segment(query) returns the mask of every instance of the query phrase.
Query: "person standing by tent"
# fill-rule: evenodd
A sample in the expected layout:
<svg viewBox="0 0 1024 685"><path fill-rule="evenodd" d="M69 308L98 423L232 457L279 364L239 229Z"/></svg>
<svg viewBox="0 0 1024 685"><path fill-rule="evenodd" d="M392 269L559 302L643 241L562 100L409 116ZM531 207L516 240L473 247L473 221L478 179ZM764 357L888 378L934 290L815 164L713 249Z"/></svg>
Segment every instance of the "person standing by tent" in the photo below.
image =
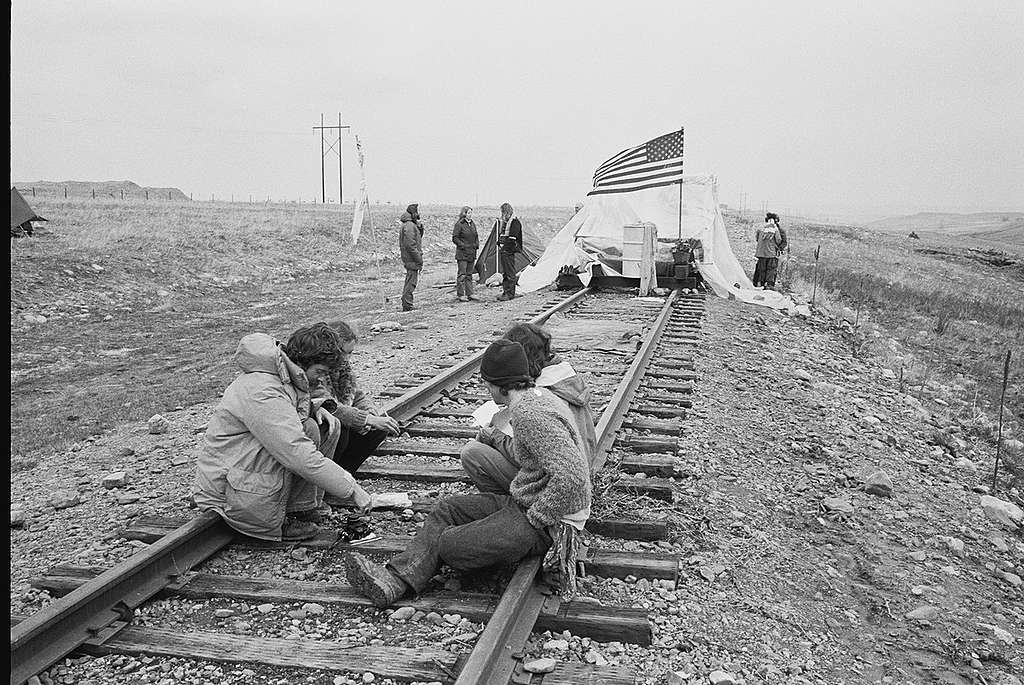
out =
<svg viewBox="0 0 1024 685"><path fill-rule="evenodd" d="M459 301L477 300L473 295L473 287L472 278L474 265L479 247L479 237L475 223L472 218L472 209L464 205L453 228L452 240L456 247L455 256L457 263L457 293Z"/></svg>
<svg viewBox="0 0 1024 685"><path fill-rule="evenodd" d="M418 282L419 273L423 267L422 250L422 239L424 228L418 210L418 204L414 203L407 206L406 210L400 218L399 244L401 257L406 273L401 301L402 305L402 311L409 311L413 309L413 294Z"/></svg>
<svg viewBox="0 0 1024 685"><path fill-rule="evenodd" d="M770 212L766 214L764 226L757 229L755 233L756 245L756 264L752 282L755 287L774 288L777 274L779 256L787 246L786 234L780 229L778 215Z"/></svg>
<svg viewBox="0 0 1024 685"><path fill-rule="evenodd" d="M496 299L500 301L511 300L515 297L515 290L517 278L516 261L516 254L522 252L523 246L522 224L518 218L514 216L513 207L507 202L500 205L501 217L496 220L495 231L497 238L499 261L499 269L502 274L502 282L503 294Z"/></svg>

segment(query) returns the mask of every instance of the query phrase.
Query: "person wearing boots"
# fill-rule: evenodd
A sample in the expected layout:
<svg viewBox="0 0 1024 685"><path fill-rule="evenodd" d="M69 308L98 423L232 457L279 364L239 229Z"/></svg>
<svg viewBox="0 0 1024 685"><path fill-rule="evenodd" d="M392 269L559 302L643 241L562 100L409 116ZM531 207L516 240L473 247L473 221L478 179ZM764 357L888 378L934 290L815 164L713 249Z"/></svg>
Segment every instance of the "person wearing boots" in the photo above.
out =
<svg viewBox="0 0 1024 685"><path fill-rule="evenodd" d="M401 299L402 311L409 311L413 309L413 293L417 285L419 274L423 267L422 248L422 238L424 229L418 210L418 204L409 204L400 218L399 243L401 258L406 271L405 280Z"/></svg>
<svg viewBox="0 0 1024 685"><path fill-rule="evenodd" d="M472 209L464 205L453 228L452 240L456 247L455 256L457 263L457 295L459 301L468 301L478 299L473 296L473 268L476 260L479 247L479 239L476 225L472 218Z"/></svg>
<svg viewBox="0 0 1024 685"><path fill-rule="evenodd" d="M516 255L522 251L523 236L521 221L513 214L513 207L508 203L502 203L501 208L501 217L496 220L495 227L499 257L499 268L502 274L502 295L496 299L501 301L514 299L517 279L516 262Z"/></svg>
<svg viewBox="0 0 1024 685"><path fill-rule="evenodd" d="M313 411L309 387L321 381L342 359L338 335L321 324L298 329L284 346L268 334L254 333L243 337L233 358L243 372L226 388L205 432L193 489L193 499L200 510L214 510L234 530L257 539L295 541L316 536L324 491L364 512L371 507L370 497L355 481L351 474L323 454L333 454L338 438L337 420L325 411Z"/></svg>
<svg viewBox="0 0 1024 685"><path fill-rule="evenodd" d="M442 562L459 571L471 571L516 562L530 555L548 554L544 562L558 571L563 597L574 593L580 534L590 513L591 487L589 469L571 416L567 416L547 390L534 388L525 351L521 344L502 339L491 344L482 357L480 374L495 402L509 406L515 435L514 445L520 466L507 494L483 493L447 497L436 506L405 550L382 567L357 553L346 555L345 564L349 584L379 607L387 607L409 592L422 593Z"/></svg>

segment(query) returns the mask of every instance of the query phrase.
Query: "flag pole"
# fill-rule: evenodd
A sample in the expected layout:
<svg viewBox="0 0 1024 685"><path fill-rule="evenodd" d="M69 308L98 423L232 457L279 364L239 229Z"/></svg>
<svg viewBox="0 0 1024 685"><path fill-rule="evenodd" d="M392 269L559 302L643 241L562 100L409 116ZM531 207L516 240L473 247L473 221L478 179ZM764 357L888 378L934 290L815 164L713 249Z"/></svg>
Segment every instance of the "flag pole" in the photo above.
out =
<svg viewBox="0 0 1024 685"><path fill-rule="evenodd" d="M683 185L682 180L680 180L679 187L679 200L677 234L677 240L681 238L682 208L683 202Z"/></svg>
<svg viewBox="0 0 1024 685"><path fill-rule="evenodd" d="M679 205L678 216L677 239L681 239L682 210L683 202L683 181L680 177L679 188ZM680 127L681 139L684 135L684 127ZM680 176L682 176L683 169L681 164L680 172Z"/></svg>

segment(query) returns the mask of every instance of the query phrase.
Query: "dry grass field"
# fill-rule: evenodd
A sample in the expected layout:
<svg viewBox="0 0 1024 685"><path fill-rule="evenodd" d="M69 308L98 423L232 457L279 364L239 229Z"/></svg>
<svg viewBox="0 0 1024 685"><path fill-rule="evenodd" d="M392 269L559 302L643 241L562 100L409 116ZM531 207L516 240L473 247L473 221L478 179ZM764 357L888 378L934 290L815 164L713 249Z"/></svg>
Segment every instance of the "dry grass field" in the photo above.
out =
<svg viewBox="0 0 1024 685"><path fill-rule="evenodd" d="M369 321L392 315L403 274L395 244L395 222L402 208L392 205L373 206L375 234L366 226L358 247L348 242L351 208L308 204L186 203L51 198L36 200L36 210L51 220L35 237L11 243L11 468L30 468L38 451L53 451L122 422L143 420L155 412L214 398L232 376L231 354L238 337L257 328L281 336L307 320L344 315ZM1024 420L1021 336L1024 331L1024 245L926 232L917 241L893 230L883 233L856 227L797 223L789 225L793 250L781 278L781 287L809 297L814 289L814 246L821 244L816 301L848 319L846 335L857 353L882 356L905 389L920 396L949 390L992 415L1007 349L1015 349L1008 395L1011 422ZM449 230L458 208L425 206L427 264L448 270L452 253ZM519 213L540 235L551 236L571 214L571 208L524 208ZM730 238L743 263L750 262L754 224L729 214ZM377 310L352 311L352 303L377 290L382 296ZM478 225L489 226L488 209L477 209Z"/></svg>
<svg viewBox="0 0 1024 685"><path fill-rule="evenodd" d="M916 224L903 230L891 225L886 232L851 226L834 226L786 220L792 247L789 259L782 268L780 288L815 301L836 316L854 353L878 357L891 371L902 390L920 399L939 399L972 423L984 437L992 437L1007 350L1012 350L1005 419L1009 425L1024 425L1024 226L1003 235L1004 241L994 241L990 230L979 236L923 231ZM735 215L729 217L731 240L743 263L752 263L754 222L747 223ZM815 289L815 249L820 246ZM907 238L916 226L920 239Z"/></svg>
<svg viewBox="0 0 1024 685"><path fill-rule="evenodd" d="M36 199L34 209L49 220L32 239L14 239L11 251L11 470L32 468L41 452L53 452L120 423L145 420L154 413L215 398L236 373L230 358L240 336L258 329L283 337L302 323L332 317L350 317L365 323L394 316L404 272L397 254L396 221L403 208L391 205L373 206L375 234L365 224L359 246L350 245L351 208L321 205L99 200ZM425 241L427 270L454 271L450 230L459 208L420 206L426 225ZM571 214L571 208L525 208L518 212L540 235L551 235ZM488 209L477 209L478 226L490 226ZM356 301L379 303L368 310ZM381 299L363 296L379 291Z"/></svg>

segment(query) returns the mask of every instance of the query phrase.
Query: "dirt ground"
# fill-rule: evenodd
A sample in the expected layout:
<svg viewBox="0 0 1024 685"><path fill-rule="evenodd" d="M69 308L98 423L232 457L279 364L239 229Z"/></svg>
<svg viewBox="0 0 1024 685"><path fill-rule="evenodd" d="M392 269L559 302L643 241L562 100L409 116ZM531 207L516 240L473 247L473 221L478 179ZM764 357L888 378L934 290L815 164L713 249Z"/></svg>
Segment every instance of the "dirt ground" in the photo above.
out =
<svg viewBox="0 0 1024 685"><path fill-rule="evenodd" d="M669 595L652 589L646 602L652 612L656 642L650 650L626 646L617 662L637 668L644 683L666 683L670 672L682 673L683 682L708 683L712 671L725 671L742 683L958 683L1015 685L1024 669L1024 532L991 520L979 504L990 478L992 448L966 432L933 401L926 407L900 389L895 375L868 356L854 357L839 324L821 314L805 321L710 296L696 367L699 377L693 415L687 420L676 506L702 514L701 523L679 533L676 548L684 560L679 586ZM227 359L197 363L187 350L203 347L168 308L149 332L183 339L168 365L203 378L191 400L163 397L126 355L95 378L110 385L111 403L123 404L146 392L158 398L130 420L117 420L52 452L38 451L11 475L11 613L30 613L48 600L27 585L31 576L59 563L111 565L137 551L139 544L122 540L116 531L139 513L184 517L199 442L219 392L233 374ZM238 313L230 331L236 338L252 329L259 316L304 288L317 306L343 309L360 324L365 336L353 362L369 391L378 392L422 363L461 357L468 342L488 339L549 295L542 292L507 303L457 303L451 290L432 286L453 277L447 262L426 272L417 293L418 310L407 314L380 310L379 290L321 291L311 280L283 280L260 289L261 300L236 291ZM879 468L892 481L891 496L871 495L865 484ZM82 351L62 361L70 367L102 364L103 350ZM145 427L151 408L169 419L170 432L153 435ZM107 491L101 484L104 474L127 471L127 485ZM370 335L370 325L386 320L398 321L403 329ZM32 362L21 357L11 375L32 373ZM997 495L1021 503L1021 493L1004 487ZM940 403L961 402L952 388ZM12 525L15 508L25 519L20 528ZM102 317L91 313L88 325L102 326Z"/></svg>

